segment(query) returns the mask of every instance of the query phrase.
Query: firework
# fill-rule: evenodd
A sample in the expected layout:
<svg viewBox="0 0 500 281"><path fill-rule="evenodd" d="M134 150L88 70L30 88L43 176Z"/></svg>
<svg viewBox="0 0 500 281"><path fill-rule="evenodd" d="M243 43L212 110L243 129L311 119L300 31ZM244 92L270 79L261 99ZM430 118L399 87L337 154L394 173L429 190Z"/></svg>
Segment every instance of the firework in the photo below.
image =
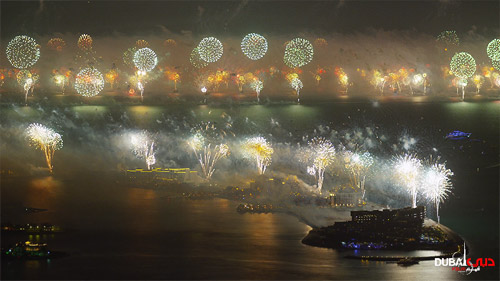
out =
<svg viewBox="0 0 500 281"><path fill-rule="evenodd" d="M243 91L243 87L246 82L247 82L244 75L236 74L238 75L234 76L234 80L238 87L240 93L244 92Z"/></svg>
<svg viewBox="0 0 500 281"><path fill-rule="evenodd" d="M27 103L27 97L30 90L33 92L34 87L36 82L37 82L39 77L36 73L32 73L28 70L22 70L17 73L16 78L19 85L23 87L25 96L25 103Z"/></svg>
<svg viewBox="0 0 500 281"><path fill-rule="evenodd" d="M341 67L336 67L334 72L336 76L337 76L339 80L339 84L345 88L345 92L347 95L349 84L349 78Z"/></svg>
<svg viewBox="0 0 500 281"><path fill-rule="evenodd" d="M266 39L262 36L258 34L252 33L250 33L244 37L241 43L241 47L242 51L246 56L252 60L258 60L262 58L266 53L268 49L268 44Z"/></svg>
<svg viewBox="0 0 500 281"><path fill-rule="evenodd" d="M135 43L137 48L139 49L148 47L149 45L149 43L145 40L144 40L140 39L142 40L137 40Z"/></svg>
<svg viewBox="0 0 500 281"><path fill-rule="evenodd" d="M383 90L385 86L386 80L384 76L383 77L381 71L377 70L373 70L373 76L370 82L374 87L376 89L380 88L381 93L383 93Z"/></svg>
<svg viewBox="0 0 500 281"><path fill-rule="evenodd" d="M140 92L141 96L141 100L143 100L144 86L140 80L137 83L137 87Z"/></svg>
<svg viewBox="0 0 500 281"><path fill-rule="evenodd" d="M393 165L394 167L394 174L398 183L406 188L410 193L412 197L412 207L415 208L417 199L418 187L418 180L420 176L422 164L420 160L414 156L409 154L405 154L405 155L397 157L394 161Z"/></svg>
<svg viewBox="0 0 500 281"><path fill-rule="evenodd" d="M424 96L426 94L427 82L427 74L425 73L423 74L418 74L414 75L412 81L411 81L414 86L417 87L421 85L423 86L423 92ZM413 94L413 89L411 88L412 96Z"/></svg>
<svg viewBox="0 0 500 281"><path fill-rule="evenodd" d="M223 46L221 42L217 39L213 37L208 37L201 40L201 41L197 47L200 58L206 62L210 63L215 62L220 59L223 54Z"/></svg>
<svg viewBox="0 0 500 281"><path fill-rule="evenodd" d="M90 35L86 34L83 34L79 37L78 42L78 46L83 52L91 51L93 41Z"/></svg>
<svg viewBox="0 0 500 281"><path fill-rule="evenodd" d="M57 75L54 75L53 80L55 83L61 87L61 93L64 94L64 89L67 81L67 77L63 75L59 74L55 74Z"/></svg>
<svg viewBox="0 0 500 281"><path fill-rule="evenodd" d="M413 76L412 83L416 86L418 86L422 84L424 79L423 80L423 76L421 74L417 74Z"/></svg>
<svg viewBox="0 0 500 281"><path fill-rule="evenodd" d="M473 57L469 54L465 52L461 52L454 55L450 63L450 69L453 74L457 77L462 79L466 79L472 76L476 71L476 63ZM465 86L462 86L462 100L464 100L465 90Z"/></svg>
<svg viewBox="0 0 500 281"><path fill-rule="evenodd" d="M491 61L492 65L496 70L500 71L500 61Z"/></svg>
<svg viewBox="0 0 500 281"><path fill-rule="evenodd" d="M148 171L150 170L152 165L156 163L155 155L154 142L153 137L146 131L139 132L130 134L130 143L132 147L134 154L140 159L144 159L146 163Z"/></svg>
<svg viewBox="0 0 500 281"><path fill-rule="evenodd" d="M272 155L274 151L270 143L268 143L266 139L262 137L253 137L248 139L247 139L243 145L243 149L247 157L254 159L256 162L258 171L261 175L265 173L266 169L271 163L272 159Z"/></svg>
<svg viewBox="0 0 500 281"><path fill-rule="evenodd" d="M481 87L484 82L484 77L481 75L477 74L472 77L472 80L475 85L477 90L477 94L479 94L480 90Z"/></svg>
<svg viewBox="0 0 500 281"><path fill-rule="evenodd" d="M324 173L327 167L332 164L335 156L335 149L331 141L321 137L315 137L308 143L309 147L308 152L310 160L312 160L312 166L308 166L307 170L309 174L316 176L317 182L318 191L322 192L321 191L323 185L324 179Z"/></svg>
<svg viewBox="0 0 500 281"><path fill-rule="evenodd" d="M230 154L228 144L221 143L221 136L213 124L208 123L200 125L200 129L195 131L194 135L187 141L188 144L193 151L200 164L206 180L210 180L215 171L215 166L218 161Z"/></svg>
<svg viewBox="0 0 500 281"><path fill-rule="evenodd" d="M300 38L297 38L292 40L286 45L284 57L284 63L288 66L292 68L301 67L307 64L312 61L313 55L314 53L312 44L308 40Z"/></svg>
<svg viewBox="0 0 500 281"><path fill-rule="evenodd" d="M137 48L135 47L134 47L127 49L123 54L123 62L129 67L133 67L134 65L134 56L137 51Z"/></svg>
<svg viewBox="0 0 500 281"><path fill-rule="evenodd" d="M40 150L44 151L46 162L50 172L52 173L53 169L52 161L55 151L60 149L63 147L63 143L61 135L57 133L53 130L40 124L34 123L30 124L26 131L28 137L31 145Z"/></svg>
<svg viewBox="0 0 500 281"><path fill-rule="evenodd" d="M365 152L361 154L359 153L354 153L350 151L347 151L344 158L345 162L345 168L349 171L351 184L355 187L360 189L362 193L362 199L364 199L365 193L365 187L366 173L371 166L375 163L373 158L369 152Z"/></svg>
<svg viewBox="0 0 500 281"><path fill-rule="evenodd" d="M493 82L495 86L500 88L500 74L496 72L495 72L491 74Z"/></svg>
<svg viewBox="0 0 500 281"><path fill-rule="evenodd" d="M53 38L48 41L47 45L49 48L58 52L61 52L66 45L65 41L61 38Z"/></svg>
<svg viewBox="0 0 500 281"><path fill-rule="evenodd" d="M455 31L443 31L437 36L437 40L436 41L442 45L445 51L448 51L448 48L452 46L458 46L460 42L459 43L459 38Z"/></svg>
<svg viewBox="0 0 500 281"><path fill-rule="evenodd" d="M23 35L17 36L9 42L6 50L6 54L7 58L13 67L20 69L26 69L34 65L38 60L40 56L40 47L33 38Z"/></svg>
<svg viewBox="0 0 500 281"><path fill-rule="evenodd" d="M303 87L303 85L302 81L298 78L293 78L290 82L291 87L296 91L298 103L300 103L300 91Z"/></svg>
<svg viewBox="0 0 500 281"><path fill-rule="evenodd" d="M91 68L85 68L78 73L76 77L75 84L75 88L78 93L83 96L88 97L92 97L97 95L103 90L105 81L103 76L97 69Z"/></svg>
<svg viewBox="0 0 500 281"><path fill-rule="evenodd" d="M152 50L148 48L140 48L142 49L137 50L135 54L134 55L133 61L135 65L139 70L143 71L148 72L152 70L157 66L158 60L155 52Z"/></svg>
<svg viewBox="0 0 500 281"><path fill-rule="evenodd" d="M316 80L317 85L319 85L319 84L322 79L322 75L326 73L326 70L322 69L324 68L318 67L316 70L316 72L312 72L312 71L310 72L315 80Z"/></svg>
<svg viewBox="0 0 500 281"><path fill-rule="evenodd" d="M116 80L118 77L118 72L114 69L110 69L105 75L105 81L109 83L111 85L111 89L115 88L114 87L114 84Z"/></svg>
<svg viewBox="0 0 500 281"><path fill-rule="evenodd" d="M457 89L457 94L458 96L458 92L459 88L460 88L464 89L468 84L468 83L467 79L463 78L459 78L457 77L451 82L453 82ZM463 94L462 96L462 100L464 98Z"/></svg>
<svg viewBox="0 0 500 281"><path fill-rule="evenodd" d="M450 178L454 173L443 164L434 163L434 164L426 169L423 179L424 195L435 204L436 210L436 215L439 223L440 223L439 210L439 206L447 197L452 187L451 183Z"/></svg>
<svg viewBox="0 0 500 281"><path fill-rule="evenodd" d="M494 39L488 44L487 49L487 54L489 58L493 61L500 61L500 39Z"/></svg>
<svg viewBox="0 0 500 281"><path fill-rule="evenodd" d="M202 68L208 65L208 63L202 59L199 53L199 49L198 48L194 48L190 55L190 61L193 66L197 68Z"/></svg>
<svg viewBox="0 0 500 281"><path fill-rule="evenodd" d="M461 52L454 55L450 63L450 69L452 73L456 76L460 78L468 78L472 76L476 71L476 63L473 57L469 54L465 52Z"/></svg>
<svg viewBox="0 0 500 281"><path fill-rule="evenodd" d="M317 48L326 48L328 46L328 42L323 38L316 38L314 42L314 46Z"/></svg>
<svg viewBox="0 0 500 281"><path fill-rule="evenodd" d="M263 82L259 80L255 80L255 81L251 83L251 88L257 93L257 97L258 103L260 100L260 93L263 88Z"/></svg>
<svg viewBox="0 0 500 281"><path fill-rule="evenodd" d="M177 46L177 42L173 39L168 39L164 41L163 44L165 47L169 48L173 48Z"/></svg>
<svg viewBox="0 0 500 281"><path fill-rule="evenodd" d="M169 80L174 81L174 92L177 92L177 84L180 79L180 75L177 70L173 69L175 70L168 69L164 74Z"/></svg>

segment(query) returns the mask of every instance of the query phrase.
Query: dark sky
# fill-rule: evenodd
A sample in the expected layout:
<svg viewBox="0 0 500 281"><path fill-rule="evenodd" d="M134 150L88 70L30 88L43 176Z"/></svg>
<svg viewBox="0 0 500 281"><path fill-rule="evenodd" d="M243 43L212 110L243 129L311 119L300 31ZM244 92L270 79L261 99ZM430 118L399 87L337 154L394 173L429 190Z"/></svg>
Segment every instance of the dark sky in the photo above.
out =
<svg viewBox="0 0 500 281"><path fill-rule="evenodd" d="M154 34L162 34L166 28L172 32L191 31L196 35L238 35L253 32L277 35L295 34L303 32L311 32L320 35L333 32L348 33L358 31L362 32L370 28L389 30L414 30L432 35L438 34L444 30L456 30L459 34L471 30L472 26L476 27L477 32L487 36L498 37L500 6L499 1L358 1L166 1L7 1L1 0L1 38L7 39L19 34L38 35L49 35L59 32L88 33L94 36L107 36L116 32L127 35Z"/></svg>

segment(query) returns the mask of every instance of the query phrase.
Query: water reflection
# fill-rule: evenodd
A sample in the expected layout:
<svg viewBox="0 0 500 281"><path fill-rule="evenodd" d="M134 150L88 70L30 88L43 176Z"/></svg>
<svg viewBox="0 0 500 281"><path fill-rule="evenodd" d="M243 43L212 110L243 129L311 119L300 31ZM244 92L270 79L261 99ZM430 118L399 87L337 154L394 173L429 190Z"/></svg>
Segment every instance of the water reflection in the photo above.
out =
<svg viewBox="0 0 500 281"><path fill-rule="evenodd" d="M62 183L58 180L57 180L52 176L47 176L49 177L35 178L31 179L29 183L27 191L25 194L25 206L30 207L40 208L47 209L53 209L55 205L55 198L60 196L60 194L62 191Z"/></svg>

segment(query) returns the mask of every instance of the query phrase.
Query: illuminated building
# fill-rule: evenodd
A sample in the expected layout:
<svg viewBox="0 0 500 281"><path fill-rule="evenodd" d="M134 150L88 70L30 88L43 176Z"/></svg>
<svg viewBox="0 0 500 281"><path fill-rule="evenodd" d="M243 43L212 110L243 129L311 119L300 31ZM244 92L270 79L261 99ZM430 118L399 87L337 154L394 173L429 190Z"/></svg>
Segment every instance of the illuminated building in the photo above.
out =
<svg viewBox="0 0 500 281"><path fill-rule="evenodd" d="M155 168L151 170L137 169L131 170L127 170L126 173L129 179L134 180L139 183L145 183L143 184L151 183L172 182L183 183L187 183L197 181L197 171L192 171L188 168Z"/></svg>

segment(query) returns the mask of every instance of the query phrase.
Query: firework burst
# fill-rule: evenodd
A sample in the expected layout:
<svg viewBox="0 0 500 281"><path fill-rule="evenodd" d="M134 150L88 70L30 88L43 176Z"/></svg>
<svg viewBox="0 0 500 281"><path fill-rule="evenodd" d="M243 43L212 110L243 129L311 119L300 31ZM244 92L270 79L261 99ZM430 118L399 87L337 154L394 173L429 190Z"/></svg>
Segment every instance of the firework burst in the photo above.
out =
<svg viewBox="0 0 500 281"><path fill-rule="evenodd" d="M46 158L46 162L50 172L52 173L53 169L52 161L55 151L61 149L63 146L63 141L61 135L57 133L53 130L40 124L34 123L30 124L26 131L31 147L32 146L43 151Z"/></svg>
<svg viewBox="0 0 500 281"><path fill-rule="evenodd" d="M317 178L317 183L318 191L321 192L324 180L324 173L327 167L332 164L335 157L335 149L332 143L328 140L322 137L314 137L308 144L307 158L312 162L312 166L307 166L307 172Z"/></svg>
<svg viewBox="0 0 500 281"><path fill-rule="evenodd" d="M142 48L136 51L134 55L133 61L136 67L140 70L146 72L153 70L156 66L158 62L158 60L155 52L152 50L146 47L147 48Z"/></svg>
<svg viewBox="0 0 500 281"><path fill-rule="evenodd" d="M146 40L140 39L142 40L137 40L135 43L137 48L139 49L148 47L149 45L149 44Z"/></svg>
<svg viewBox="0 0 500 281"><path fill-rule="evenodd" d="M257 94L257 101L260 102L260 93L263 88L263 82L259 80L256 80L251 83L251 87Z"/></svg>
<svg viewBox="0 0 500 281"><path fill-rule="evenodd" d="M241 43L241 47L242 51L246 56L252 60L258 60L262 58L266 53L268 49L268 44L266 39L262 36L258 34L254 33L250 33L244 37Z"/></svg>
<svg viewBox="0 0 500 281"><path fill-rule="evenodd" d="M123 62L129 67L133 67L134 65L134 56L137 51L137 48L135 47L134 47L127 49L123 54Z"/></svg>
<svg viewBox="0 0 500 281"><path fill-rule="evenodd" d="M301 67L311 62L313 58L314 53L312 44L308 40L301 38L297 38L292 40L286 45L284 57L284 63L288 66L292 68Z"/></svg>
<svg viewBox="0 0 500 281"><path fill-rule="evenodd" d="M207 124L202 124L195 130L193 135L187 142L189 146L193 151L201 166L203 174L206 180L210 180L215 172L215 166L219 160L228 156L230 153L228 145L222 142L224 131L220 131L211 123L205 123Z"/></svg>
<svg viewBox="0 0 500 281"><path fill-rule="evenodd" d="M487 54L489 58L493 61L500 61L500 39L494 39L488 44L487 49Z"/></svg>
<svg viewBox="0 0 500 281"><path fill-rule="evenodd" d="M168 39L164 41L163 44L165 47L170 48L175 48L177 46L177 42L173 39Z"/></svg>
<svg viewBox="0 0 500 281"><path fill-rule="evenodd" d="M64 89L68 79L67 77L61 74L57 74L53 76L53 80L55 84L59 86L61 90L61 93L64 94Z"/></svg>
<svg viewBox="0 0 500 281"><path fill-rule="evenodd" d="M497 70L500 71L500 61L496 61L492 60L491 62L493 67Z"/></svg>
<svg viewBox="0 0 500 281"><path fill-rule="evenodd" d="M477 90L477 94L479 94L481 86L483 85L485 79L484 78L482 75L477 74L472 77L472 80L475 85Z"/></svg>
<svg viewBox="0 0 500 281"><path fill-rule="evenodd" d="M460 41L456 31L442 31L437 37L437 41L445 51L448 51L448 48L455 46L458 46L460 43Z"/></svg>
<svg viewBox="0 0 500 281"><path fill-rule="evenodd" d="M48 41L47 45L49 48L58 52L61 52L64 48L66 46L66 42L61 38L53 38Z"/></svg>
<svg viewBox="0 0 500 281"><path fill-rule="evenodd" d="M274 151L270 143L268 143L266 139L262 137L253 137L246 140L243 145L243 149L247 157L255 160L256 162L258 171L261 175L265 173L266 169L271 163L272 159L272 155Z"/></svg>
<svg viewBox="0 0 500 281"><path fill-rule="evenodd" d="M351 185L355 187L360 189L362 193L362 199L364 199L365 193L365 188L366 174L367 172L373 164L374 160L372 156L369 152L359 153L354 153L350 151L346 151L344 155L345 167L348 171L350 176Z"/></svg>
<svg viewBox="0 0 500 281"><path fill-rule="evenodd" d="M202 39L198 46L197 47L200 58L206 62L210 63L218 61L222 56L223 54L223 46L221 42L217 39L213 37L209 37Z"/></svg>
<svg viewBox="0 0 500 281"><path fill-rule="evenodd" d="M444 164L435 163L425 169L423 180L424 195L435 204L436 210L436 215L439 223L440 223L439 210L439 205L447 198L448 194L451 190L452 186L450 178L454 174L451 170L446 168Z"/></svg>
<svg viewBox="0 0 500 281"><path fill-rule="evenodd" d="M300 102L300 91L303 87L303 85L302 81L298 78L292 78L290 82L291 87L295 90L297 95L297 100L299 104Z"/></svg>
<svg viewBox="0 0 500 281"><path fill-rule="evenodd" d="M406 188L410 192L412 199L412 207L415 208L416 206L418 190L419 185L418 181L421 173L422 164L420 160L413 155L409 154L404 154L406 155L399 156L393 161L394 174L398 183Z"/></svg>
<svg viewBox="0 0 500 281"><path fill-rule="evenodd" d="M38 60L40 56L40 47L33 38L23 35L17 36L9 42L7 46L6 53L7 58L13 67L20 69L26 69L34 65Z"/></svg>
<svg viewBox="0 0 500 281"><path fill-rule="evenodd" d="M39 77L36 73L32 73L28 70L22 70L17 73L16 78L19 85L23 87L25 96L25 103L27 103L27 97L29 93L30 89L33 92L35 84L38 81Z"/></svg>
<svg viewBox="0 0 500 281"><path fill-rule="evenodd" d="M155 155L154 142L153 137L146 131L142 131L137 133L132 133L130 136L130 143L132 147L134 154L140 159L144 159L146 163L148 170L150 170L152 165L156 163Z"/></svg>
<svg viewBox="0 0 500 281"><path fill-rule="evenodd" d="M93 42L93 40L90 35L86 34L83 34L79 37L78 42L78 46L82 51L86 52L91 51Z"/></svg>
<svg viewBox="0 0 500 281"><path fill-rule="evenodd" d="M318 38L314 40L314 46L317 48L326 48L328 46L328 42L323 38Z"/></svg>
<svg viewBox="0 0 500 281"><path fill-rule="evenodd" d="M76 77L75 84L75 88L78 93L83 96L88 97L92 97L97 95L103 90L105 81L103 76L97 69L91 68L85 68L78 73Z"/></svg>
<svg viewBox="0 0 500 281"><path fill-rule="evenodd" d="M190 55L190 61L193 66L197 68L202 68L207 66L208 64L208 62L204 61L201 57L199 53L199 49L198 48L194 48Z"/></svg>
<svg viewBox="0 0 500 281"><path fill-rule="evenodd" d="M462 79L466 79L472 76L476 71L476 63L473 57L469 54L465 52L461 52L454 55L450 63L450 69L453 74L457 77ZM462 100L464 99L465 91L462 85Z"/></svg>

